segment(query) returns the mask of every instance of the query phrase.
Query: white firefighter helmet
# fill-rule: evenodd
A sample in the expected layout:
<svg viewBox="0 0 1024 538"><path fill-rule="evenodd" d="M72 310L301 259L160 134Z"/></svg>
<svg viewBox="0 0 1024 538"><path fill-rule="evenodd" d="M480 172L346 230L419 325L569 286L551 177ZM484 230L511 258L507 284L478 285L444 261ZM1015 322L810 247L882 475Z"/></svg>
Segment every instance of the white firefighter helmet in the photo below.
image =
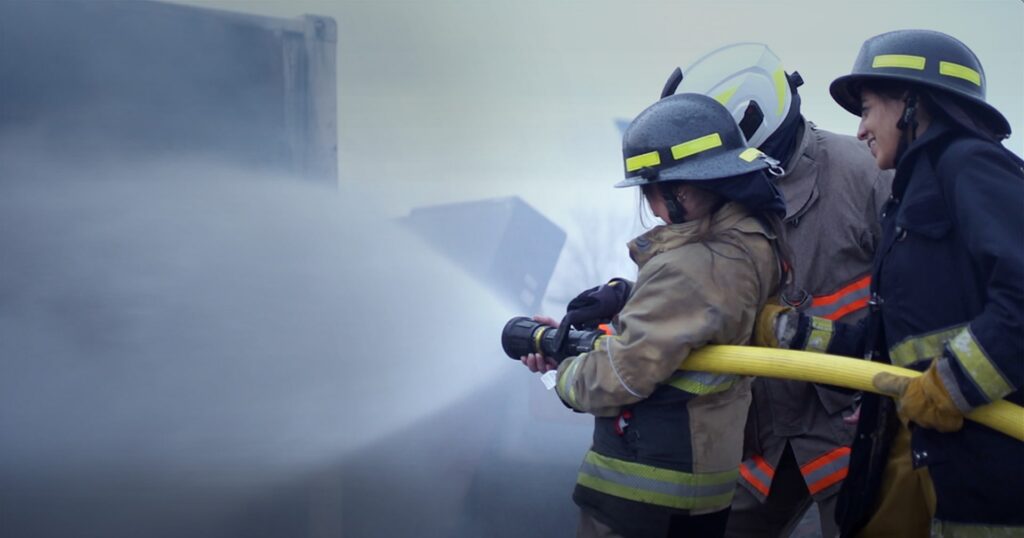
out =
<svg viewBox="0 0 1024 538"><path fill-rule="evenodd" d="M776 131L786 118L793 101L792 87L798 86L801 82L798 74L794 73L791 80L784 70L781 61L764 43L736 43L720 48L705 55L684 70L677 69L668 80L662 93L662 97L679 93L699 93L712 97L724 105L730 112L746 138L749 146L759 147Z"/></svg>

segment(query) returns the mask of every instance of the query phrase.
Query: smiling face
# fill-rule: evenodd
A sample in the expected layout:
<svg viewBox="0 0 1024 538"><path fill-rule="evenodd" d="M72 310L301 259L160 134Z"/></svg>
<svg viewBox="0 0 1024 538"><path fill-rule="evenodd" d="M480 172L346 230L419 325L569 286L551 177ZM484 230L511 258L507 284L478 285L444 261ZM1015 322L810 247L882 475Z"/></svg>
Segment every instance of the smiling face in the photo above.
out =
<svg viewBox="0 0 1024 538"><path fill-rule="evenodd" d="M857 134L858 138L866 142L879 168L884 170L895 168L895 161L900 139L902 132L897 126L904 109L904 103L902 99L891 98L864 88L861 92L861 100L862 112Z"/></svg>

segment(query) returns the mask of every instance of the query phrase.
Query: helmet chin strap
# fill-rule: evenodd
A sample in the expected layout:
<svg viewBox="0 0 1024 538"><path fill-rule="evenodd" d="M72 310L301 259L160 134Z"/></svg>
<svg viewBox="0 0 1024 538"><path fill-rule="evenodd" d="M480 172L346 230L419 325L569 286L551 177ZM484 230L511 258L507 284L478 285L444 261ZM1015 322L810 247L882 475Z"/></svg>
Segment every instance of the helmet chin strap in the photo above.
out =
<svg viewBox="0 0 1024 538"><path fill-rule="evenodd" d="M658 184L661 194L669 214L671 224L678 224L686 221L686 212L684 208L677 198L676 194L669 183L662 182Z"/></svg>

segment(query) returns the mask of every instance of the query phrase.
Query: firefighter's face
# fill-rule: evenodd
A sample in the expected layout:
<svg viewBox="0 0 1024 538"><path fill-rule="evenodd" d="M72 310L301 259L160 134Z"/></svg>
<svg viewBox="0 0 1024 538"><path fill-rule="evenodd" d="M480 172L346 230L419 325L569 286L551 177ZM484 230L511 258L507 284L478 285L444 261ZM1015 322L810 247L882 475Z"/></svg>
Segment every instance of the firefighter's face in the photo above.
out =
<svg viewBox="0 0 1024 538"><path fill-rule="evenodd" d="M880 169L891 169L895 167L895 160L902 132L897 125L904 109L904 102L900 99L893 99L876 93L868 89L863 89L861 93L861 103L862 107L861 118L857 134L858 138L866 142Z"/></svg>
<svg viewBox="0 0 1024 538"><path fill-rule="evenodd" d="M645 185L642 187L644 195L653 214L664 222L669 224L670 220L668 210L660 189L653 185Z"/></svg>
<svg viewBox="0 0 1024 538"><path fill-rule="evenodd" d="M708 215L717 199L712 193L688 184L681 184L673 188L676 198L682 206L686 221L698 220ZM652 212L665 223L671 223L669 212L660 188L654 185L649 184L643 186L643 192Z"/></svg>

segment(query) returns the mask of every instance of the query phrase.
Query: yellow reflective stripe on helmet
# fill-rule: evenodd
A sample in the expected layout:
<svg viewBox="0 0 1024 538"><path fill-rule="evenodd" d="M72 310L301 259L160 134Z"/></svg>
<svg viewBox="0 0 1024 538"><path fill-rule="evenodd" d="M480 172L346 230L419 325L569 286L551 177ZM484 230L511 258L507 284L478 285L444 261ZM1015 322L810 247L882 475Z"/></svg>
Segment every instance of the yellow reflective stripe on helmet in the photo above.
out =
<svg viewBox="0 0 1024 538"><path fill-rule="evenodd" d="M969 67L951 62L944 61L940 61L939 68L939 73L943 75L959 78L972 82L976 85L981 86L981 76L979 72Z"/></svg>
<svg viewBox="0 0 1024 538"><path fill-rule="evenodd" d="M708 509L728 506L731 502L739 474L738 468L731 471L703 473L688 473L655 467L638 463L620 460L589 451L586 456L579 473L577 483L581 485L609 495L644 503L681 509Z"/></svg>
<svg viewBox="0 0 1024 538"><path fill-rule="evenodd" d="M1015 389L987 355L975 338L968 326L948 343L950 350L969 377L990 402L998 400Z"/></svg>
<svg viewBox="0 0 1024 538"><path fill-rule="evenodd" d="M647 167L656 166L661 163L659 153L656 151L646 153L628 158L625 161L626 171L630 172Z"/></svg>
<svg viewBox="0 0 1024 538"><path fill-rule="evenodd" d="M671 151L674 159L679 160L723 145L721 139L718 133L713 133L708 135L672 146Z"/></svg>
<svg viewBox="0 0 1024 538"><path fill-rule="evenodd" d="M722 92L713 98L723 105L727 105L727 104L739 88L739 86L735 86Z"/></svg>
<svg viewBox="0 0 1024 538"><path fill-rule="evenodd" d="M872 68L891 68L893 67L920 70L925 69L926 58L921 56L911 55L888 54L884 55L878 55L874 57L872 64Z"/></svg>
<svg viewBox="0 0 1024 538"><path fill-rule="evenodd" d="M822 353L826 352L832 338L834 330L833 322L827 319L818 317L811 317L811 330L805 348L808 351L814 351Z"/></svg>
<svg viewBox="0 0 1024 538"><path fill-rule="evenodd" d="M912 336L891 347L889 351L890 362L897 366L905 367L922 360L929 360L941 356L946 343L962 331L967 326L959 323L958 325L941 329L924 334Z"/></svg>
<svg viewBox="0 0 1024 538"><path fill-rule="evenodd" d="M785 91L787 82L784 70L781 67L772 74L778 103L777 108L777 114L781 115L784 109L786 92Z"/></svg>
<svg viewBox="0 0 1024 538"><path fill-rule="evenodd" d="M741 159L748 162L752 162L764 154L761 151L755 148L748 148L739 155Z"/></svg>

